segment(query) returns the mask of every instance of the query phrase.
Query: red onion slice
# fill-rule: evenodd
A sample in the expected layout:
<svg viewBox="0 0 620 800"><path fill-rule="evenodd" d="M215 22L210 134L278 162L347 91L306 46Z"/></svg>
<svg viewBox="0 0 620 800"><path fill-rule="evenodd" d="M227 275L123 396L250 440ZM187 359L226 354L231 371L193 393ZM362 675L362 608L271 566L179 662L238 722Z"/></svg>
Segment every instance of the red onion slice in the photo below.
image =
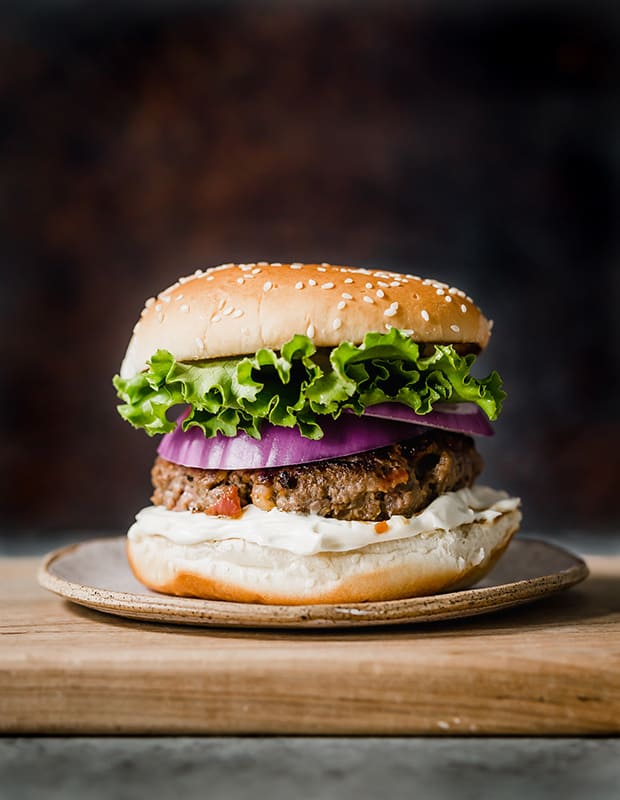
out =
<svg viewBox="0 0 620 800"><path fill-rule="evenodd" d="M372 417L429 427L433 427L460 433L475 435L490 436L494 435L494 430L485 413L475 403L437 404L429 414L418 415L410 408L398 403L383 403L367 407L364 411L364 417Z"/></svg>
<svg viewBox="0 0 620 800"><path fill-rule="evenodd" d="M180 423L175 432L164 435L158 448L159 455L169 461L186 466L207 469L255 469L307 463L365 452L412 438L422 432L426 426L467 434L491 436L494 431L484 412L473 403L448 404L437 405L429 414L419 415L406 406L395 403L382 403L365 409L363 419L351 414L343 415L336 421L327 418L320 421L325 437L316 441L302 437L297 429L277 427L265 422L261 428L262 438L257 440L242 432L233 438L220 434L208 439L197 426L183 432ZM186 416L186 411L179 421Z"/></svg>
<svg viewBox="0 0 620 800"><path fill-rule="evenodd" d="M421 429L407 421L403 422L383 419L363 419L344 414L337 420L320 420L325 436L317 441L302 437L296 428L283 428L264 423L261 429L262 438L257 441L243 432L234 437L227 437L220 434L208 439L197 426L185 432L180 425L171 433L164 435L158 449L159 455L166 460L186 466L207 469L256 469L306 463L345 456L368 451L412 438L420 433Z"/></svg>

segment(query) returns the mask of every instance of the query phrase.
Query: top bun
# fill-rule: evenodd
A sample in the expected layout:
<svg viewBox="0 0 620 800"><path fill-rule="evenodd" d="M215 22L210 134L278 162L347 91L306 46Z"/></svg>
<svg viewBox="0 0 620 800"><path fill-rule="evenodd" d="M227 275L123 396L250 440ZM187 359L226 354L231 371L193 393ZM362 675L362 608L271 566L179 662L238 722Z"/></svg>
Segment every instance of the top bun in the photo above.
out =
<svg viewBox="0 0 620 800"><path fill-rule="evenodd" d="M434 280L382 270L361 269L323 264L285 264L261 262L255 264L228 264L201 271L180 280L154 298L148 298L121 366L121 377L130 378L143 370L151 356L159 349L168 350L178 361L185 361L252 354L262 347L278 349L295 334L305 334L319 347L334 347L345 340L359 345L370 330L384 332L394 327L407 331L416 342L459 344L485 348L490 334L490 323L464 292Z"/></svg>

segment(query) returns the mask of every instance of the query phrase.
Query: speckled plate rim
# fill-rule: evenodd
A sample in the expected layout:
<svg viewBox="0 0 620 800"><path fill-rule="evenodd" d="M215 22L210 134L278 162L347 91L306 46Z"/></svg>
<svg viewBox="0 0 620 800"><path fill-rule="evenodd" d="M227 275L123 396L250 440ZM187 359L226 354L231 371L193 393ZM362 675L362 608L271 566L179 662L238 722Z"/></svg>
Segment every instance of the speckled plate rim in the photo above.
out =
<svg viewBox="0 0 620 800"><path fill-rule="evenodd" d="M70 581L55 574L55 566L66 556L95 544L104 543L113 547L125 541L124 537L109 539L95 539L66 546L47 555L39 568L37 578L41 586L72 602L102 612L143 621L212 627L267 628L338 628L427 622L468 617L496 611L536 600L577 584L589 575L588 567L582 559L554 544L535 539L521 538L513 541L509 548L543 547L569 562L569 566L552 573L490 586L483 586L431 596L380 602L292 606L237 603L170 596L153 593L145 594L104 589Z"/></svg>

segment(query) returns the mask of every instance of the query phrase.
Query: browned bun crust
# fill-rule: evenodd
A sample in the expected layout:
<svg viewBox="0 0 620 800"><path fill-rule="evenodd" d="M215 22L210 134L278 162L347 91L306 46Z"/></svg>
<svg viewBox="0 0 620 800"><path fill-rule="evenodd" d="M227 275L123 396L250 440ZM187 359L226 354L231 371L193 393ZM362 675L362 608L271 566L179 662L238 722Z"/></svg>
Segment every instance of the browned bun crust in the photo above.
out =
<svg viewBox="0 0 620 800"><path fill-rule="evenodd" d="M151 589L167 594L240 602L293 605L382 601L427 595L463 588L473 584L486 574L503 552L519 526L521 514L517 509L503 514L492 521L476 522L448 531L436 531L420 536L377 543L357 550L345 552L328 552L304 556L238 539L205 542L198 545L177 545L160 535L144 535L128 540L128 557L136 577Z"/></svg>
<svg viewBox="0 0 620 800"><path fill-rule="evenodd" d="M262 347L278 349L295 334L307 334L317 347L333 347L346 340L359 345L368 331L388 331L392 326L409 331L416 342L465 344L485 348L490 334L490 323L464 292L437 281L393 272L314 264L260 264L223 265L183 278L154 298L149 298L136 326L121 368L122 377L131 377L143 370L148 359L159 349L168 350L180 361L252 354Z"/></svg>

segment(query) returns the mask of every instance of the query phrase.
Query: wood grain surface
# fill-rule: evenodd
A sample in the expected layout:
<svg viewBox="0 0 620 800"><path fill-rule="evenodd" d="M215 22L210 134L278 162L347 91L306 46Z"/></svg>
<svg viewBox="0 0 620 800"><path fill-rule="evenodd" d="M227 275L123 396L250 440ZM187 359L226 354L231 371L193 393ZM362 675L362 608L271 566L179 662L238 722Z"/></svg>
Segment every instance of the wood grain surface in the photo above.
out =
<svg viewBox="0 0 620 800"><path fill-rule="evenodd" d="M104 615L69 603L36 586L37 559L0 559L0 731L4 733L127 734L183 733L240 734L608 734L620 732L620 557L588 558L592 576L577 587L528 606L468 620L349 631L292 631L282 632L203 629L142 623Z"/></svg>

